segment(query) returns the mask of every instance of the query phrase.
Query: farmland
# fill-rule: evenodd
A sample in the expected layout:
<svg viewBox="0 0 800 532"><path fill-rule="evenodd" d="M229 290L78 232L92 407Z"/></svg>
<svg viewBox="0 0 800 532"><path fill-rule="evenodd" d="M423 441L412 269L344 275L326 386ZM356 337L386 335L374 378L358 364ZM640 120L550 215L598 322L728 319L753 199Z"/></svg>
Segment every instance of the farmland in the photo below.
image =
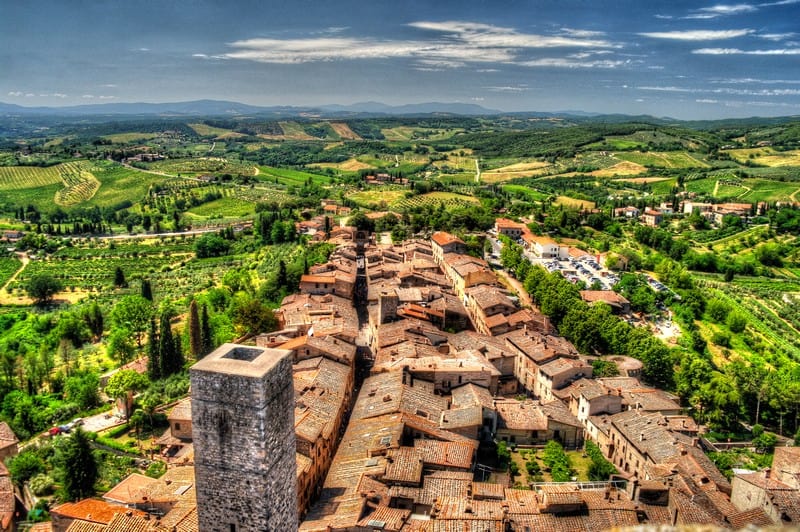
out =
<svg viewBox="0 0 800 532"><path fill-rule="evenodd" d="M381 188L350 193L346 197L351 201L362 207L395 205L405 197L407 193L405 190L387 189Z"/></svg>
<svg viewBox="0 0 800 532"><path fill-rule="evenodd" d="M160 161L148 164L148 169L160 172L179 175L196 175L208 173L221 174L229 174L251 176L257 175L255 166L240 163L221 158L211 158L201 157L199 158L192 158Z"/></svg>
<svg viewBox="0 0 800 532"><path fill-rule="evenodd" d="M700 160L686 152L634 152L620 152L614 153L614 157L647 167L670 168L708 168L709 164Z"/></svg>
<svg viewBox="0 0 800 532"><path fill-rule="evenodd" d="M779 167L790 166L795 167L800 166L800 150L778 151L770 147L765 147L761 148L754 148L730 150L726 152L736 161L743 164L750 162L759 165L770 167Z"/></svg>
<svg viewBox="0 0 800 532"><path fill-rule="evenodd" d="M400 209L420 207L428 205L432 205L437 206L441 204L447 207L471 205L479 204L479 200L473 197L455 193L443 192L433 192L424 194L401 200L393 204L393 206Z"/></svg>

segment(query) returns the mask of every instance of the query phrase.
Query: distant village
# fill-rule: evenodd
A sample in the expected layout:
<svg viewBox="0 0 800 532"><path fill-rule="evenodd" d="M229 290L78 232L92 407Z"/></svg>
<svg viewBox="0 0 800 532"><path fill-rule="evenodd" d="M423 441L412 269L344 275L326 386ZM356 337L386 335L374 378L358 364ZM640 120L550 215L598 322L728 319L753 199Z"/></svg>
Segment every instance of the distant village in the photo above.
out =
<svg viewBox="0 0 800 532"><path fill-rule="evenodd" d="M223 530L382 531L464 531L601 530L613 527L693 524L732 529L800 523L800 447L777 447L771 471L737 471L729 482L705 454L703 429L687 414L675 396L640 381L641 363L631 356L612 357L620 376L594 378L591 360L555 331L538 309L523 306L486 260L466 254L466 243L454 235L438 231L428 240L412 240L397 244L376 244L374 236L351 227L333 227L322 218L300 223L299 229L340 243L326 264L315 266L301 278L300 293L286 297L277 311L280 329L255 338L251 345L225 344L192 367L192 396L178 403L169 414L170 428L158 441L170 466L159 480L133 473L100 498L68 503L51 509L52 523L34 525L30 530L82 532ZM519 449L540 447L553 439L568 449L581 449L587 440L594 442L619 473L602 482L547 482L515 484L510 475L485 466L481 452L490 441ZM585 253L530 233L524 225L499 218L494 231L524 242L529 252L540 258L566 258ZM0 470L0 507L5 531L13 513L13 492L7 470ZM687 204L682 207L709 217L732 213L748 216L752 206ZM612 291L585 292L585 301L608 303L618 313L630 312L626 300ZM667 206L657 209L619 208L616 216L641 217L648 225L657 225ZM5 424L0 425L0 453L16 452L16 439ZM330 202L324 212L337 215L345 208Z"/></svg>

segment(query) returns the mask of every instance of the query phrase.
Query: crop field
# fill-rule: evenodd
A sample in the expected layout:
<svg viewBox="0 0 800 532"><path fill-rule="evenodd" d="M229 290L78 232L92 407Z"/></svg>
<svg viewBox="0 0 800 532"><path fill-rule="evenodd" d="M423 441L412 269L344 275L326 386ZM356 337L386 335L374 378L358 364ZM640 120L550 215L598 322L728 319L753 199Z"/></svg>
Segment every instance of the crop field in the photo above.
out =
<svg viewBox="0 0 800 532"><path fill-rule="evenodd" d="M525 162L517 163L494 169L483 171L481 173L481 182L490 183L498 183L524 177L531 177L545 175L551 172L554 167L552 164L539 161L534 161L530 162Z"/></svg>
<svg viewBox="0 0 800 532"><path fill-rule="evenodd" d="M0 257L0 287L3 287L20 267L22 263L15 257Z"/></svg>
<svg viewBox="0 0 800 532"><path fill-rule="evenodd" d="M590 201L577 199L566 196L558 196L555 202L556 205L563 205L567 207L579 209L591 209L595 208L595 203Z"/></svg>
<svg viewBox="0 0 800 532"><path fill-rule="evenodd" d="M473 197L449 192L432 192L425 194L416 196L398 201L392 205L394 208L405 209L419 207L430 205L436 205L443 204L447 207L454 207L479 204L479 200Z"/></svg>
<svg viewBox="0 0 800 532"><path fill-rule="evenodd" d="M219 139L241 137L246 135L228 129L210 126L202 123L191 123L186 125L194 130L198 135L205 136L214 136Z"/></svg>
<svg viewBox="0 0 800 532"><path fill-rule="evenodd" d="M301 124L294 122L279 122L280 127L283 132L283 138L293 140L319 140L306 132Z"/></svg>
<svg viewBox="0 0 800 532"><path fill-rule="evenodd" d="M240 218L254 214L255 210L254 203L246 200L234 197L225 197L191 208L187 213L193 217L207 218L213 216L222 216L227 217Z"/></svg>
<svg viewBox="0 0 800 532"><path fill-rule="evenodd" d="M800 166L800 150L778 151L770 147L765 147L761 148L753 148L729 150L725 151L737 162L743 163L750 161L757 164L770 167L795 166Z"/></svg>
<svg viewBox="0 0 800 532"><path fill-rule="evenodd" d="M379 206L383 204L388 205L393 205L404 198L407 192L404 190L389 190L382 188L380 189L373 189L356 192L347 195L347 199L351 200L361 207L368 207L372 205Z"/></svg>
<svg viewBox="0 0 800 532"><path fill-rule="evenodd" d="M102 138L109 140L113 143L124 144L144 140L149 140L158 137L159 133L137 132L128 132L124 133L105 135Z"/></svg>
<svg viewBox="0 0 800 532"><path fill-rule="evenodd" d="M199 157L200 158L164 160L166 161L158 161L148 165L149 169L162 172L176 174L203 174L207 173L241 175L252 176L256 175L256 170L255 166L228 160L223 158ZM201 145L207 151L209 146Z"/></svg>
<svg viewBox="0 0 800 532"><path fill-rule="evenodd" d="M609 167L590 172L590 175L598 177L613 177L631 175L640 175L648 172L647 168L637 163L624 161Z"/></svg>
<svg viewBox="0 0 800 532"><path fill-rule="evenodd" d="M352 140L359 140L362 138L354 132L346 123L336 122L332 122L328 124L341 139Z"/></svg>
<svg viewBox="0 0 800 532"><path fill-rule="evenodd" d="M645 166L663 168L709 168L708 164L692 156L686 152L621 152L613 154L617 158Z"/></svg>
<svg viewBox="0 0 800 532"><path fill-rule="evenodd" d="M711 195L723 199L736 199L744 202L777 201L792 201L791 195L800 189L800 183L784 182L766 179L741 179L741 186L733 186L729 184L721 183L717 184L720 179L714 178L702 178L704 179L686 180L685 185L686 191Z"/></svg>
<svg viewBox="0 0 800 532"><path fill-rule="evenodd" d="M20 166L0 167L0 191L27 189L34 188L38 188L50 185L62 183L61 173L63 165L57 165L45 168L29 166ZM72 168L79 163L65 163Z"/></svg>
<svg viewBox="0 0 800 532"><path fill-rule="evenodd" d="M64 206L72 206L87 201L92 198L100 187L100 183L94 175L83 166L68 166L74 163L66 163L63 167L60 173L66 187L57 191L54 200L56 204Z"/></svg>
<svg viewBox="0 0 800 532"><path fill-rule="evenodd" d="M331 168L348 172L357 172L361 170L372 169L376 167L366 162L360 161L354 158L338 163L316 163L308 165L308 167L327 168Z"/></svg>
<svg viewBox="0 0 800 532"><path fill-rule="evenodd" d="M400 126L396 127L380 129L387 141L401 141L424 140L445 140L464 130L460 128L428 128L405 126Z"/></svg>
<svg viewBox="0 0 800 532"><path fill-rule="evenodd" d="M433 162L432 165L437 168L442 168L447 167L453 169L459 169L468 172L474 173L476 169L476 159L473 157L460 156L456 154L448 154L447 159L439 160Z"/></svg>
<svg viewBox="0 0 800 532"><path fill-rule="evenodd" d="M541 201L547 199L549 195L541 192L529 187L521 185L514 185L508 184L501 187L504 191L518 195L523 195L530 201Z"/></svg>
<svg viewBox="0 0 800 532"><path fill-rule="evenodd" d="M330 184L331 177L296 170L263 166L259 166L257 176L260 181L269 182L276 182L288 186L302 186L309 180L315 184Z"/></svg>

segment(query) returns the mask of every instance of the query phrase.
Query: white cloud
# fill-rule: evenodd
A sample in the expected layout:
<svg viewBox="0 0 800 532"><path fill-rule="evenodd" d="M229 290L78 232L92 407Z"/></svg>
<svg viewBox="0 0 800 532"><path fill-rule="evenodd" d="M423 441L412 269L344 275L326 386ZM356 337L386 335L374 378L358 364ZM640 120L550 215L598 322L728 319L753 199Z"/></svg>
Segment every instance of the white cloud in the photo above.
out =
<svg viewBox="0 0 800 532"><path fill-rule="evenodd" d="M97 97L99 98L97 99L103 100L107 100L116 99L117 97L118 96L108 95L101 95Z"/></svg>
<svg viewBox="0 0 800 532"><path fill-rule="evenodd" d="M542 58L518 63L523 66L534 67L542 67L565 68L571 69L580 68L586 68L611 69L630 64L630 61L614 60L599 60L587 61L575 60L567 58Z"/></svg>
<svg viewBox="0 0 800 532"><path fill-rule="evenodd" d="M149 52L150 50L149 48L145 47L141 47L137 49L139 50L137 51L142 52Z"/></svg>
<svg viewBox="0 0 800 532"><path fill-rule="evenodd" d="M101 85L102 88L115 88L119 85L111 83L110 83L106 84Z"/></svg>
<svg viewBox="0 0 800 532"><path fill-rule="evenodd" d="M774 55L778 56L783 55L800 55L800 48L769 49L765 50L744 50L736 48L704 48L692 50L692 54L711 55L746 55L769 56Z"/></svg>
<svg viewBox="0 0 800 532"><path fill-rule="evenodd" d="M473 97L469 99L472 101L481 102L485 100L485 98L483 97Z"/></svg>
<svg viewBox="0 0 800 532"><path fill-rule="evenodd" d="M25 93L24 97L25 96L27 98L35 97L36 95L33 93Z"/></svg>
<svg viewBox="0 0 800 532"><path fill-rule="evenodd" d="M94 99L95 97L94 95L90 94L85 94L81 96L81 98L86 99Z"/></svg>
<svg viewBox="0 0 800 532"><path fill-rule="evenodd" d="M512 93L518 93L527 91L530 89L526 86L494 86L492 87L486 87L486 90L493 92Z"/></svg>
<svg viewBox="0 0 800 532"><path fill-rule="evenodd" d="M686 30L663 32L646 32L637 34L642 36L659 39L664 39L688 41L698 41L721 40L735 38L745 36L755 32L751 29L738 29L736 30Z"/></svg>
<svg viewBox="0 0 800 532"><path fill-rule="evenodd" d="M758 10L756 6L749 4L736 4L734 5L717 5L698 9L697 12L719 15L735 15L737 14L754 12Z"/></svg>
<svg viewBox="0 0 800 532"><path fill-rule="evenodd" d="M563 29L561 35L545 35L520 33L513 29L486 24L460 21L433 22L421 21L408 24L413 28L441 34L430 39L414 40L400 40L330 36L295 39L257 38L236 41L228 44L233 49L221 57L268 63L290 64L326 61L386 58L415 58L423 68L434 67L456 68L472 62L485 63L491 62L514 63L519 61L519 55L523 50L557 48L608 49L621 47L600 37L602 33L583 30ZM203 54L192 54L198 58L216 57Z"/></svg>
<svg viewBox="0 0 800 532"><path fill-rule="evenodd" d="M605 35L605 32L597 31L585 30L563 27L561 29L562 33L568 35L572 37L582 38L601 37Z"/></svg>
<svg viewBox="0 0 800 532"><path fill-rule="evenodd" d="M21 91L9 91L7 95L13 97L20 97L24 95L25 94Z"/></svg>
<svg viewBox="0 0 800 532"><path fill-rule="evenodd" d="M764 34L760 34L757 36L763 39L772 41L777 42L795 37L798 33L791 32L787 33L778 33Z"/></svg>
<svg viewBox="0 0 800 532"><path fill-rule="evenodd" d="M715 104L719 103L719 101L715 99L696 99L695 102L698 103L711 104Z"/></svg>

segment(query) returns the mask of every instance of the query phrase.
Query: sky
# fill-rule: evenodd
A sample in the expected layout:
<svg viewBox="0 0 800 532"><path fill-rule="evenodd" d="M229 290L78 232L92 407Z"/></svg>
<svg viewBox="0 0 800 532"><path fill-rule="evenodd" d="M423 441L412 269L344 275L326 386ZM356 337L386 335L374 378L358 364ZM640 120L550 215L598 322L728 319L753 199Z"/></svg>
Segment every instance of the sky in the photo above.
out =
<svg viewBox="0 0 800 532"><path fill-rule="evenodd" d="M392 105L437 101L471 103L502 111L577 111L650 115L683 119L800 115L800 0L733 0L729 2L625 0L452 0L263 0L259 1L173 0L44 0L26 1L0 0L0 101L26 106L56 106L116 102L166 102L205 99L231 100L256 105L306 106L377 101Z"/></svg>

